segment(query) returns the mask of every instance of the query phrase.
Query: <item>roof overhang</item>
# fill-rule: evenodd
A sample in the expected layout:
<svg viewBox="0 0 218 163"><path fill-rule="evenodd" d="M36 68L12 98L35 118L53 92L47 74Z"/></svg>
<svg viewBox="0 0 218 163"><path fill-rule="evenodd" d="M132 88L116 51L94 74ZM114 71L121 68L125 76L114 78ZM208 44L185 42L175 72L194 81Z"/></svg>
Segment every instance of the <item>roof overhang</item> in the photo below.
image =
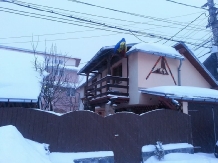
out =
<svg viewBox="0 0 218 163"><path fill-rule="evenodd" d="M184 101L189 101L208 102L213 102L218 103L218 91L213 89L196 87L186 86L158 86L160 87L155 87L144 89L140 89L141 93L146 94L164 97L164 98L171 99L179 100Z"/></svg>
<svg viewBox="0 0 218 163"><path fill-rule="evenodd" d="M82 68L81 67L80 71L77 73L81 75L82 74L90 73L92 71L98 70L100 66L101 68L104 63L101 64L102 61L109 55L115 54L114 53L114 51L115 45L112 46L106 46L101 48L89 62ZM131 44L127 44L127 49L129 49L134 45L136 44L134 43L129 43Z"/></svg>
<svg viewBox="0 0 218 163"><path fill-rule="evenodd" d="M176 44L175 43L174 48L180 52L180 54L184 55L184 56L197 70L211 86L212 88L216 89L218 88L218 84L216 80L203 64L201 63L191 50L182 42Z"/></svg>
<svg viewBox="0 0 218 163"><path fill-rule="evenodd" d="M149 54L159 56L161 56L174 59L183 60L184 60L184 57L182 56L175 56L165 53L158 52L152 51L148 51L139 49L135 49L129 52L127 52L127 55L131 55L129 54L140 52Z"/></svg>
<svg viewBox="0 0 218 163"><path fill-rule="evenodd" d="M0 102L12 102L25 103L37 103L38 101L38 99L27 99L13 98L0 98Z"/></svg>

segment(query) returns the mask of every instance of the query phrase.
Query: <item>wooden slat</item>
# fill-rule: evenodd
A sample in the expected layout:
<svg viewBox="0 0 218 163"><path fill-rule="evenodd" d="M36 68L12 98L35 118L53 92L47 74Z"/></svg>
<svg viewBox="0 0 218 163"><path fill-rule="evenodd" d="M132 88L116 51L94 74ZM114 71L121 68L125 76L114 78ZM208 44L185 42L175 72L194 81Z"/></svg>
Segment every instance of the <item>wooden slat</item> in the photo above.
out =
<svg viewBox="0 0 218 163"><path fill-rule="evenodd" d="M1 118L0 125L8 123L8 119L12 119L17 113L17 117L15 125L25 138L31 139L38 142L50 144L50 152L78 152L101 151L113 151L114 153L115 162L122 163L126 162L131 163L141 162L141 150L142 146L150 144L155 144L157 140L163 141L165 143L176 143L183 142L192 143L190 121L191 123L190 116L185 114L170 110L159 110L150 112L141 116L135 114L125 113L120 113L104 118L92 112L86 111L79 111L73 112L59 116L45 112L25 108L13 109L4 108L2 111L0 108L0 115L4 115Z"/></svg>

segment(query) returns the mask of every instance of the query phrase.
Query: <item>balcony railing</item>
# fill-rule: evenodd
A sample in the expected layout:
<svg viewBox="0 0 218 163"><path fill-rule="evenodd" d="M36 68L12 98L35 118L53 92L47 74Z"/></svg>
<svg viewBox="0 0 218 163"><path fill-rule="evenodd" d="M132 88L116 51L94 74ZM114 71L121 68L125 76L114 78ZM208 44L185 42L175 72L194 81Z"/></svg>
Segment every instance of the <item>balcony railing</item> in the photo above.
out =
<svg viewBox="0 0 218 163"><path fill-rule="evenodd" d="M103 78L102 78L95 82L85 88L86 97L90 100L107 96L129 96L129 80L130 79L121 77L115 76L107 76Z"/></svg>

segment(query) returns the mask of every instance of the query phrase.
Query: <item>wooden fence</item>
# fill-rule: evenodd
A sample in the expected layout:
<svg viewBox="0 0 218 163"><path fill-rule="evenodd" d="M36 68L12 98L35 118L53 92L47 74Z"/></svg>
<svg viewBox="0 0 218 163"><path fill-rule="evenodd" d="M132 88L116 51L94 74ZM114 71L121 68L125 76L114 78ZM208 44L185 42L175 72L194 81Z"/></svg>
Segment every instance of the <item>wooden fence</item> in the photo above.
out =
<svg viewBox="0 0 218 163"><path fill-rule="evenodd" d="M77 152L100 151L113 151L115 160L116 163L139 163L141 160L141 150L142 146L150 144L156 144L156 141L162 141L164 144L169 143L182 143L184 142L192 144L190 116L176 111L168 110L156 110L139 116L131 113L119 113L104 118L94 113L87 111L76 111L60 116L38 110L22 108L0 108L0 126L9 125L15 125L25 138L27 138L42 143L49 143L51 152Z"/></svg>
<svg viewBox="0 0 218 163"><path fill-rule="evenodd" d="M195 152L213 153L215 145L218 140L218 105L216 104L195 103L189 103L188 105L189 115L191 115L192 132L193 138L193 144L196 148L195 147Z"/></svg>

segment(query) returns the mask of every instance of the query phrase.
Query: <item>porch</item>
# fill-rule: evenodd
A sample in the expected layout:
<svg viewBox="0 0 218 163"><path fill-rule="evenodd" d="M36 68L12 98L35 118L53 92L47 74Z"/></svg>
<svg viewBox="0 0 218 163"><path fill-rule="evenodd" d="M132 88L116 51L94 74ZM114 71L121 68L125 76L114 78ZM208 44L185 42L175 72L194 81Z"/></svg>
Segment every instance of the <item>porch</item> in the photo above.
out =
<svg viewBox="0 0 218 163"><path fill-rule="evenodd" d="M96 81L85 87L85 96L86 98L89 102L91 104L103 103L108 102L109 99L119 103L119 102L123 102L125 103L129 101L129 79L127 78L116 76L112 76L108 75Z"/></svg>

